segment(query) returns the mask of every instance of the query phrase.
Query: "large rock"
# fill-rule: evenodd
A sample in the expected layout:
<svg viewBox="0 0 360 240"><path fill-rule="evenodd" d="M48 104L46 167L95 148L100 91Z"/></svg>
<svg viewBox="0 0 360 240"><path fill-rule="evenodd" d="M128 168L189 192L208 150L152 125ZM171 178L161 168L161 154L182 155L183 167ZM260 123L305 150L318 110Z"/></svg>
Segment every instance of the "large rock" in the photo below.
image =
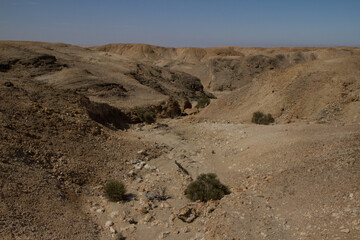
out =
<svg viewBox="0 0 360 240"><path fill-rule="evenodd" d="M193 222L200 214L200 212L196 206L197 205L187 205L179 210L176 215L178 218L184 222L189 223Z"/></svg>

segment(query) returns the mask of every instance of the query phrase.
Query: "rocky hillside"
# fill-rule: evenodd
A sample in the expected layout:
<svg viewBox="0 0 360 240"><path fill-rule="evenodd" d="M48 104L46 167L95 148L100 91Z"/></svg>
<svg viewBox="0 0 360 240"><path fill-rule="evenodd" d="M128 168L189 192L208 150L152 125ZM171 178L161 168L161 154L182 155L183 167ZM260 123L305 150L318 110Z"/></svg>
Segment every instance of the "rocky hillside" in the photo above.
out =
<svg viewBox="0 0 360 240"><path fill-rule="evenodd" d="M8 77L16 77L20 74L24 74L29 78L41 83L60 89L71 89L84 95L97 102L106 103L124 109L130 109L138 106L149 105L157 105L172 97L176 99L181 103L187 99L191 100L195 100L205 95L202 84L199 79L183 72L174 71L147 64L118 55L111 56L110 54L94 51L84 48L63 44L56 44L33 42L0 42L0 48L1 52L0 61L0 71Z"/></svg>
<svg viewBox="0 0 360 240"><path fill-rule="evenodd" d="M288 122L301 120L322 122L337 121L348 123L360 122L360 97L359 64L360 48L272 48L268 49L256 48L225 47L213 48L167 48L137 44L111 44L92 48L102 51L115 53L167 68L179 70L189 73L199 78L207 90L215 94L219 98L205 110L201 116L208 119L227 119L232 121L249 122L254 111L261 111L270 112L275 115L279 122Z"/></svg>
<svg viewBox="0 0 360 240"><path fill-rule="evenodd" d="M360 87L359 72L360 57L358 48L290 48L268 49L228 47L203 49L191 48L174 49L134 44L109 45L93 48L85 48L63 44L31 42L0 42L0 239L126 239L131 240L154 239L194 240L221 239L321 239L356 240L360 234L360 196L359 192L360 170ZM215 173L231 192L222 199L206 202L192 202L184 195L188 184L202 173ZM104 185L111 180L124 182L127 192L122 202L111 202L104 195ZM266 126L250 123L253 112L260 111L274 115L276 123ZM150 124L143 123L138 110L147 107L158 114L157 122ZM190 103L212 94L216 96L204 109L198 110Z"/></svg>

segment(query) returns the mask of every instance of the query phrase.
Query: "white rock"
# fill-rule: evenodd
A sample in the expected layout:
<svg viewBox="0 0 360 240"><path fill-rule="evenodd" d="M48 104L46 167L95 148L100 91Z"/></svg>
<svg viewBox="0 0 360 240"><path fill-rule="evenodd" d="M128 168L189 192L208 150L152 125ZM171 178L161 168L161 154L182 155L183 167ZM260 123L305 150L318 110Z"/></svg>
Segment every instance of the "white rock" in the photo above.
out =
<svg viewBox="0 0 360 240"><path fill-rule="evenodd" d="M121 229L121 232L127 232L127 231L132 233L136 231L136 226L135 225L131 225L127 227Z"/></svg>
<svg viewBox="0 0 360 240"><path fill-rule="evenodd" d="M342 229L341 232L345 233L349 233L351 231L348 229Z"/></svg>
<svg viewBox="0 0 360 240"><path fill-rule="evenodd" d="M165 231L167 232L161 232L158 238L160 240L165 239L170 233L170 231Z"/></svg>
<svg viewBox="0 0 360 240"><path fill-rule="evenodd" d="M105 212L105 209L101 208L100 208L96 210L97 213L101 213Z"/></svg>
<svg viewBox="0 0 360 240"><path fill-rule="evenodd" d="M176 216L173 214L172 213L169 217L169 222L171 223L175 220Z"/></svg>
<svg viewBox="0 0 360 240"><path fill-rule="evenodd" d="M134 159L136 160L132 160L131 159L130 164L136 164L140 162L140 160Z"/></svg>
<svg viewBox="0 0 360 240"><path fill-rule="evenodd" d="M135 169L141 170L145 165L146 163L143 161L139 162L139 163L135 165Z"/></svg>
<svg viewBox="0 0 360 240"><path fill-rule="evenodd" d="M160 204L160 207L163 208L171 208L171 206L168 202L164 202Z"/></svg>
<svg viewBox="0 0 360 240"><path fill-rule="evenodd" d="M149 214L145 215L145 217L143 218L143 222L146 223L150 222L154 219L153 216L152 216Z"/></svg>
<svg viewBox="0 0 360 240"><path fill-rule="evenodd" d="M119 215L119 211L114 211L110 213L110 217L113 218Z"/></svg>
<svg viewBox="0 0 360 240"><path fill-rule="evenodd" d="M156 220L152 222L151 225L152 226L158 226L162 223L158 220Z"/></svg>
<svg viewBox="0 0 360 240"><path fill-rule="evenodd" d="M110 227L114 225L114 223L112 221L108 220L107 222L106 220L105 227Z"/></svg>
<svg viewBox="0 0 360 240"><path fill-rule="evenodd" d="M116 233L116 231L113 227L109 227L111 228L109 229L111 233Z"/></svg>
<svg viewBox="0 0 360 240"><path fill-rule="evenodd" d="M190 228L186 226L187 227L185 227L181 229L180 230L181 233L186 233L190 232Z"/></svg>
<svg viewBox="0 0 360 240"><path fill-rule="evenodd" d="M144 167L145 169L156 170L156 167L149 164L145 164Z"/></svg>

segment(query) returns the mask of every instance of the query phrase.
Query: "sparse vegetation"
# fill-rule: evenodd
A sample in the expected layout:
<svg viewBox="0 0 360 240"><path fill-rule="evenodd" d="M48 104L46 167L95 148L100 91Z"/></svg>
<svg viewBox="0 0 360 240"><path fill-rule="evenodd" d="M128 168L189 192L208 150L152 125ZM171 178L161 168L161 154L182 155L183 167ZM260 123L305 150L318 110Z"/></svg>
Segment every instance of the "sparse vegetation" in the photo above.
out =
<svg viewBox="0 0 360 240"><path fill-rule="evenodd" d="M105 196L111 201L119 201L123 200L126 192L126 188L125 188L124 184L118 181L109 181L105 186Z"/></svg>
<svg viewBox="0 0 360 240"><path fill-rule="evenodd" d="M195 201L199 200L205 202L211 200L219 200L225 195L230 193L228 187L222 184L214 173L209 173L207 174L202 174L198 176L196 180L190 183L185 191L186 196L190 199L190 200Z"/></svg>
<svg viewBox="0 0 360 240"><path fill-rule="evenodd" d="M199 108L203 108L209 105L210 103L210 98L206 96L205 97L201 97L199 100L198 98L198 102L196 106L194 107Z"/></svg>
<svg viewBox="0 0 360 240"><path fill-rule="evenodd" d="M166 187L161 187L152 192L145 193L145 196L149 199L147 200L151 201L155 200L164 201L170 198L171 197L167 195L166 191Z"/></svg>
<svg viewBox="0 0 360 240"><path fill-rule="evenodd" d="M136 109L137 116L141 119L140 120L149 124L154 123L156 120L156 115L151 109L143 107L140 107Z"/></svg>
<svg viewBox="0 0 360 240"><path fill-rule="evenodd" d="M271 114L267 114L267 115L259 111L253 113L252 122L258 124L267 125L274 122L274 119Z"/></svg>

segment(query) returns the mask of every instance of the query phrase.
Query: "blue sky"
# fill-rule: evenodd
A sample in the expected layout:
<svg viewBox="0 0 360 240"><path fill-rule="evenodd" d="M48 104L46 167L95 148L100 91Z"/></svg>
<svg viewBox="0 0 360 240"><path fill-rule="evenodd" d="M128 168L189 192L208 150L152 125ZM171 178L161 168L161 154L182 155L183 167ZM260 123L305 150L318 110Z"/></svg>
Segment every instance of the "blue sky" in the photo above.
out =
<svg viewBox="0 0 360 240"><path fill-rule="evenodd" d="M99 45L109 43L142 43L172 47L182 47L186 46L201 47L224 46L257 46L261 47L290 46L360 46L360 0L230 0L101 0L0 0L0 40L17 40L61 42L79 45Z"/></svg>

